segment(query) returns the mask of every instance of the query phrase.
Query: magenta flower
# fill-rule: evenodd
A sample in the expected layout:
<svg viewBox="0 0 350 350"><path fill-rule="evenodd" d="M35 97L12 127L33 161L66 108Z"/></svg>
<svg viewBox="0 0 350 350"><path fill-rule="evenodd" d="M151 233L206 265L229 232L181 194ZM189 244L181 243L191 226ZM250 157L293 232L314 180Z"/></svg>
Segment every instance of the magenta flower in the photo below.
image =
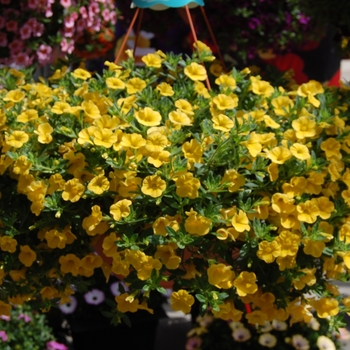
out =
<svg viewBox="0 0 350 350"><path fill-rule="evenodd" d="M64 344L51 340L53 341L48 342L46 345L46 350L68 350L68 349Z"/></svg>
<svg viewBox="0 0 350 350"><path fill-rule="evenodd" d="M71 0L60 0L60 4L65 8L68 8L72 5Z"/></svg>
<svg viewBox="0 0 350 350"><path fill-rule="evenodd" d="M32 28L28 24L24 24L20 29L20 35L22 40L25 40L31 37L32 32Z"/></svg>
<svg viewBox="0 0 350 350"><path fill-rule="evenodd" d="M8 340L8 337L5 331L0 331L0 339L4 342Z"/></svg>

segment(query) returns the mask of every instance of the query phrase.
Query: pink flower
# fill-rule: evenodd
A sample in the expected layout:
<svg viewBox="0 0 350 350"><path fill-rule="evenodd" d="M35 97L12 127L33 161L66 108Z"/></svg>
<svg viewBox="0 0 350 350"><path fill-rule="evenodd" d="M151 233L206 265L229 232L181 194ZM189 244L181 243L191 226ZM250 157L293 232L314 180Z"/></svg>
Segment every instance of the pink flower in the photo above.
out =
<svg viewBox="0 0 350 350"><path fill-rule="evenodd" d="M45 64L49 63L52 57L51 52L52 54L52 47L44 44L41 44L38 49L36 53L38 58L38 62L41 64Z"/></svg>
<svg viewBox="0 0 350 350"><path fill-rule="evenodd" d="M9 44L9 46L11 54L11 55L15 55L20 52L24 50L25 44L24 46L24 41L16 39Z"/></svg>
<svg viewBox="0 0 350 350"><path fill-rule="evenodd" d="M21 313L18 317L18 319L23 319L25 323L27 323L31 321L32 320L31 317L25 314Z"/></svg>
<svg viewBox="0 0 350 350"><path fill-rule="evenodd" d="M66 38L63 38L60 44L62 52L65 53L71 54L74 50L74 40L69 40L68 42Z"/></svg>
<svg viewBox="0 0 350 350"><path fill-rule="evenodd" d="M74 27L72 28L65 28L64 31L63 36L65 37L72 38L75 32L75 28Z"/></svg>
<svg viewBox="0 0 350 350"><path fill-rule="evenodd" d="M0 331L0 340L1 338L3 342L8 340L8 337L5 331Z"/></svg>
<svg viewBox="0 0 350 350"><path fill-rule="evenodd" d="M97 2L91 2L91 4L89 6L89 12L91 12L95 14L99 13L100 11L100 10L99 6Z"/></svg>
<svg viewBox="0 0 350 350"><path fill-rule="evenodd" d="M78 33L83 32L86 27L86 21L82 18L81 18L77 21L76 25L76 29Z"/></svg>
<svg viewBox="0 0 350 350"><path fill-rule="evenodd" d="M64 18L64 27L67 28L73 28L75 24L75 20L74 20L73 16L68 16Z"/></svg>
<svg viewBox="0 0 350 350"><path fill-rule="evenodd" d="M11 316L1 315L0 318L1 320L10 321L11 318L9 317Z"/></svg>
<svg viewBox="0 0 350 350"><path fill-rule="evenodd" d="M32 30L31 26L27 25L29 24L24 24L20 29L20 35L22 40L26 40L26 39L30 38L31 34L32 34Z"/></svg>
<svg viewBox="0 0 350 350"><path fill-rule="evenodd" d="M41 37L44 31L44 27L45 28L43 23L37 22L35 26L33 27L35 28L32 28L34 36L37 37Z"/></svg>
<svg viewBox="0 0 350 350"><path fill-rule="evenodd" d="M46 350L68 350L68 349L65 345L52 340L52 341L49 342L45 345L47 346Z"/></svg>
<svg viewBox="0 0 350 350"><path fill-rule="evenodd" d="M32 55L31 57L25 52L21 52L14 56L13 57L13 64L17 67L21 67L19 68L26 67L27 67L32 64L34 58Z"/></svg>
<svg viewBox="0 0 350 350"><path fill-rule="evenodd" d="M38 8L39 2L38 0L28 0L28 5L27 3L28 8L35 10Z"/></svg>
<svg viewBox="0 0 350 350"><path fill-rule="evenodd" d="M107 22L108 20L109 22L110 16L111 11L109 9L105 8L102 12L103 19Z"/></svg>
<svg viewBox="0 0 350 350"><path fill-rule="evenodd" d="M81 7L80 7L79 11L82 17L82 18L86 19L88 18L88 14L87 9L83 6Z"/></svg>
<svg viewBox="0 0 350 350"><path fill-rule="evenodd" d="M0 17L0 29L4 28L5 26L6 21L5 17L1 16Z"/></svg>
<svg viewBox="0 0 350 350"><path fill-rule="evenodd" d="M16 32L18 29L18 23L16 21L12 20L11 20L6 23L6 27L7 31L12 32Z"/></svg>
<svg viewBox="0 0 350 350"><path fill-rule="evenodd" d="M60 0L60 4L65 8L69 8L71 5L71 0Z"/></svg>
<svg viewBox="0 0 350 350"><path fill-rule="evenodd" d="M6 47L8 43L7 37L6 33L2 32L0 32L0 47Z"/></svg>

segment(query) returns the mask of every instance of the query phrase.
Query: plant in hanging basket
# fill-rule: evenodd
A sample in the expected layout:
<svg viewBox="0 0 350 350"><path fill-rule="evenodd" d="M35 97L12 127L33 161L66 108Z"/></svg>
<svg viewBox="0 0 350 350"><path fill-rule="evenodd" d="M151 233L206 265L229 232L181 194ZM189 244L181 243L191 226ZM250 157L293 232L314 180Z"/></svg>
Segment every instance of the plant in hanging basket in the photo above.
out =
<svg viewBox="0 0 350 350"><path fill-rule="evenodd" d="M213 59L205 45L199 44L200 53L187 58L159 52L143 57L144 67L135 66L133 57L119 65L108 62L102 76L78 68L71 72L62 67L47 81L33 82L22 72L5 68L1 70L0 113L1 146L0 169L0 274L0 314L9 314L12 305L32 301L44 309L57 302L67 303L76 290L86 290L86 278L93 280L95 269L102 269L107 281L111 273L120 277L128 288L115 297L114 316L117 323L126 313L148 308L150 291L166 292L161 283L172 283L173 292L170 298L173 309L189 313L196 297L203 312L210 307L218 318L235 320L246 319L252 324L291 318L292 323L311 320L311 308L315 309L319 317L336 316L350 306L349 300L342 298L330 280L348 279L350 265L349 240L350 231L349 128L346 124L349 98L340 90L324 88L313 80L292 91L286 91L250 74L249 68L216 77L212 91L204 85L208 73L201 63Z"/></svg>

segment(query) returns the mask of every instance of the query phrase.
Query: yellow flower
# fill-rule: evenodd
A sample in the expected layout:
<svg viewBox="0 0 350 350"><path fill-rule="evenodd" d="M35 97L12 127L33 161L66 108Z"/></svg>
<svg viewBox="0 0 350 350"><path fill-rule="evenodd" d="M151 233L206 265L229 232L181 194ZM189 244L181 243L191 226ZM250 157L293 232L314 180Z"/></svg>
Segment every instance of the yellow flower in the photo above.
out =
<svg viewBox="0 0 350 350"><path fill-rule="evenodd" d="M290 147L290 151L294 157L300 160L307 160L311 158L311 156L309 150L305 145L299 143L295 143Z"/></svg>
<svg viewBox="0 0 350 350"><path fill-rule="evenodd" d="M148 67L161 68L162 60L160 56L154 53L149 53L141 58L141 59L145 64Z"/></svg>
<svg viewBox="0 0 350 350"><path fill-rule="evenodd" d="M232 217L231 223L234 228L239 232L249 231L250 229L249 220L246 213L244 211L240 210L239 211L239 212Z"/></svg>
<svg viewBox="0 0 350 350"><path fill-rule="evenodd" d="M20 246L20 253L18 257L21 263L28 267L32 266L37 257L36 253L27 245L23 245L25 246Z"/></svg>
<svg viewBox="0 0 350 350"><path fill-rule="evenodd" d="M277 116L287 116L290 114L290 110L294 105L293 101L287 96L279 96L279 97L272 99L271 103L274 108L274 111Z"/></svg>
<svg viewBox="0 0 350 350"><path fill-rule="evenodd" d="M66 102L60 101L56 101L52 108L51 107L51 112L57 114L62 114L68 112L71 106Z"/></svg>
<svg viewBox="0 0 350 350"><path fill-rule="evenodd" d="M147 85L145 81L137 77L129 79L126 83L127 94L136 94L137 92L141 92Z"/></svg>
<svg viewBox="0 0 350 350"><path fill-rule="evenodd" d="M17 116L17 121L22 123L26 123L34 120L38 118L39 117L38 112L37 110L33 109L29 109L24 111Z"/></svg>
<svg viewBox="0 0 350 350"><path fill-rule="evenodd" d="M181 197L187 197L191 199L197 198L198 196L198 191L200 187L200 181L196 178L193 177L193 174L188 172L182 175L181 175L175 179L176 189L176 194Z"/></svg>
<svg viewBox="0 0 350 350"><path fill-rule="evenodd" d="M127 199L123 199L111 205L110 209L110 213L112 216L114 220L119 221L123 218L124 218L130 215L130 207L132 204L132 202L131 201Z"/></svg>
<svg viewBox="0 0 350 350"><path fill-rule="evenodd" d="M182 150L184 154L185 158L187 158L189 162L194 163L201 163L202 157L204 151L203 148L199 142L195 139L191 139L189 142L185 142L182 146Z"/></svg>
<svg viewBox="0 0 350 350"><path fill-rule="evenodd" d="M266 313L262 311L258 310L254 310L253 312L245 314L245 318L248 320L249 324L258 324L262 326L264 326L266 321L268 320L268 317Z"/></svg>
<svg viewBox="0 0 350 350"><path fill-rule="evenodd" d="M11 314L12 305L11 307L11 305L4 302L5 301L0 300L0 316L9 316L10 318Z"/></svg>
<svg viewBox="0 0 350 350"><path fill-rule="evenodd" d="M317 203L316 204L319 210L319 214L318 214L321 218L325 220L331 217L332 212L335 210L335 207L333 202L329 200L329 198L328 198L324 196L313 199L315 200L313 201Z"/></svg>
<svg viewBox="0 0 350 350"><path fill-rule="evenodd" d="M63 200L67 201L76 202L80 199L83 194L85 190L85 186L84 185L80 183L79 179L75 178L70 180L69 180L65 183L62 195Z"/></svg>
<svg viewBox="0 0 350 350"><path fill-rule="evenodd" d="M170 152L166 151L162 151L160 152L152 152L152 153L147 159L148 163L152 164L153 165L158 168L159 167L163 164L165 163L169 163L170 161Z"/></svg>
<svg viewBox="0 0 350 350"><path fill-rule="evenodd" d="M158 90L162 96L172 96L174 95L174 91L171 85L167 83L163 82L156 86L156 90Z"/></svg>
<svg viewBox="0 0 350 350"><path fill-rule="evenodd" d="M204 66L199 64L195 62L192 62L191 64L185 67L184 72L187 77L188 77L193 81L203 81L207 79L207 74L206 70Z"/></svg>
<svg viewBox="0 0 350 350"><path fill-rule="evenodd" d="M176 125L186 126L190 126L192 125L192 121L191 120L186 113L182 112L182 111L178 109L175 111L173 111L169 113L168 117L171 122Z"/></svg>
<svg viewBox="0 0 350 350"><path fill-rule="evenodd" d="M154 132L150 134L149 134L146 142L145 149L149 152L153 153L154 152L161 152L169 143L169 142L166 136L159 132Z"/></svg>
<svg viewBox="0 0 350 350"><path fill-rule="evenodd" d="M113 90L120 90L125 89L125 83L120 79L116 77L110 77L106 79L106 83L107 87Z"/></svg>
<svg viewBox="0 0 350 350"><path fill-rule="evenodd" d="M133 134L123 134L121 142L121 146L127 148L138 149L146 145L146 141L142 136L142 135L135 133L131 133Z"/></svg>
<svg viewBox="0 0 350 350"><path fill-rule="evenodd" d="M199 214L191 208L191 209L188 213L188 211L185 212L188 217L185 221L184 225L187 232L190 234L198 236L202 236L208 234L210 230L212 224L211 220Z"/></svg>
<svg viewBox="0 0 350 350"><path fill-rule="evenodd" d="M298 290L302 290L306 285L311 286L315 284L317 280L315 275L316 269L316 268L311 269L307 268L306 268L299 270L300 273L301 271L304 275L297 277L299 278L293 279L293 283L294 287Z"/></svg>
<svg viewBox="0 0 350 350"><path fill-rule="evenodd" d="M316 121L308 116L302 116L292 122L292 126L296 133L296 137L299 139L304 139L308 137L314 137L316 134Z"/></svg>
<svg viewBox="0 0 350 350"><path fill-rule="evenodd" d="M279 193L275 193L271 198L271 205L273 210L278 213L290 213L294 211L295 210L294 199L289 196L286 194Z"/></svg>
<svg viewBox="0 0 350 350"><path fill-rule="evenodd" d="M107 178L102 174L99 175L94 177L89 183L87 187L87 189L95 194L100 195L109 189L110 185L110 184Z"/></svg>
<svg viewBox="0 0 350 350"><path fill-rule="evenodd" d="M204 84L199 81L196 81L194 85L194 89L197 93L199 95L207 99L210 98L210 95L207 88L206 88Z"/></svg>
<svg viewBox="0 0 350 350"><path fill-rule="evenodd" d="M100 147L110 148L116 144L119 140L121 133L120 129L119 131L118 129L119 133L113 133L113 131L109 129L103 128L98 128L93 126L86 129L83 133L83 129L79 134L79 136L78 143L82 144L87 143L91 143L90 137L94 137L93 142L96 146L102 146Z"/></svg>
<svg viewBox="0 0 350 350"><path fill-rule="evenodd" d="M79 269L81 265L81 261L76 255L72 254L68 254L59 258L60 270L64 273L70 273L74 276L78 276L79 272Z"/></svg>
<svg viewBox="0 0 350 350"><path fill-rule="evenodd" d="M236 80L231 76L225 74L221 74L215 81L215 85L216 84L223 88L229 88L233 90L236 88Z"/></svg>
<svg viewBox="0 0 350 350"><path fill-rule="evenodd" d="M227 170L226 170L224 175L220 183L226 185L230 193L231 192L235 192L239 190L245 183L246 181L244 177L245 176L240 175L235 169L229 169Z"/></svg>
<svg viewBox="0 0 350 350"><path fill-rule="evenodd" d="M137 276L140 280L144 281L150 278L152 274L153 270L159 271L162 267L162 263L157 259L156 259L151 256L146 256L145 254L141 257L140 261L140 265L138 267L134 266L137 270Z"/></svg>
<svg viewBox="0 0 350 350"><path fill-rule="evenodd" d="M280 233L275 239L275 241L279 244L280 248L280 250L278 253L278 257L277 261L280 258L291 257L295 257L298 251L300 242L300 237L297 235L286 230L284 230L280 232Z"/></svg>
<svg viewBox="0 0 350 350"><path fill-rule="evenodd" d="M303 250L305 254L310 255L316 258L318 258L322 255L324 248L325 250L326 244L322 241L316 241L309 239L304 239L303 244L304 242L304 248Z"/></svg>
<svg viewBox="0 0 350 350"><path fill-rule="evenodd" d="M70 74L75 78L84 80L84 81L90 78L91 78L91 74L86 70L81 68L77 68Z"/></svg>
<svg viewBox="0 0 350 350"><path fill-rule="evenodd" d="M134 313L139 310L139 301L130 295L126 293L125 293L115 296L115 300L117 304L117 310L123 313L130 312Z"/></svg>
<svg viewBox="0 0 350 350"><path fill-rule="evenodd" d="M341 159L342 157L340 150L341 150L341 143L335 139L333 138L328 138L328 139L322 142L320 148L325 152L327 160L331 160L333 158L337 159Z"/></svg>
<svg viewBox="0 0 350 350"><path fill-rule="evenodd" d="M219 110L222 111L228 109L233 109L238 106L238 98L237 96L233 94L229 95L221 94L219 94L213 98L212 101Z"/></svg>
<svg viewBox="0 0 350 350"><path fill-rule="evenodd" d="M194 114L192 105L186 100L184 99L180 99L175 101L175 107L181 111L182 112L187 114L188 115L192 115Z"/></svg>
<svg viewBox="0 0 350 350"><path fill-rule="evenodd" d="M170 297L170 304L173 310L176 311L181 311L186 314L190 312L191 311L191 307L194 303L194 297L187 292L186 290L180 289L180 290L172 292L171 296Z"/></svg>
<svg viewBox="0 0 350 350"><path fill-rule="evenodd" d="M38 135L38 142L43 144L47 144L51 142L53 140L52 135L51 135L54 130L50 124L48 123L43 123L38 125L37 130L34 131L34 133Z"/></svg>
<svg viewBox="0 0 350 350"><path fill-rule="evenodd" d="M274 91L274 89L269 82L262 80L259 79L255 77L251 76L250 78L251 82L251 89L255 95L261 95L264 97L270 97Z"/></svg>
<svg viewBox="0 0 350 350"><path fill-rule="evenodd" d="M232 288L234 279L235 279L235 274L232 270L232 266L223 264L224 263L221 263L217 264L211 264L209 268L207 269L208 281L210 284L216 286L217 288L224 289L228 289Z"/></svg>
<svg viewBox="0 0 350 350"><path fill-rule="evenodd" d="M21 102L25 97L26 96L24 92L18 89L14 90L12 90L7 93L3 99L4 101L15 102L13 103Z"/></svg>
<svg viewBox="0 0 350 350"><path fill-rule="evenodd" d="M26 132L19 130L15 130L9 135L5 135L5 142L8 146L16 148L21 148L23 145L29 141L29 136Z"/></svg>
<svg viewBox="0 0 350 350"><path fill-rule="evenodd" d="M160 258L161 262L165 265L167 269L176 269L178 268L180 263L181 263L181 257L177 256L175 253L174 248L175 250L178 246L174 243L169 243L171 244L163 245L159 245L158 244L156 253L154 255L155 258Z"/></svg>
<svg viewBox="0 0 350 350"><path fill-rule="evenodd" d="M282 146L277 146L279 147L275 147L272 149L267 151L267 156L273 163L278 164L283 164L289 159L292 157L292 154L290 150L289 149Z"/></svg>
<svg viewBox="0 0 350 350"><path fill-rule="evenodd" d="M9 236L1 236L0 239L0 249L3 251L13 253L16 251L17 241L17 240Z"/></svg>
<svg viewBox="0 0 350 350"><path fill-rule="evenodd" d="M141 125L150 126L156 126L160 124L162 119L161 114L157 111L156 111L149 107L145 107L145 108L135 112L135 117L137 120Z"/></svg>
<svg viewBox="0 0 350 350"><path fill-rule="evenodd" d="M324 91L322 84L314 80L310 80L310 81L299 86L297 91L297 95L299 96L306 97L308 98L308 102L312 104L314 107L318 108L320 105L320 101L313 97L317 94L323 93Z"/></svg>
<svg viewBox="0 0 350 350"><path fill-rule="evenodd" d="M213 126L214 129L219 130L225 132L229 132L234 126L234 122L227 116L223 114L219 114L218 116L215 116L212 118Z"/></svg>
<svg viewBox="0 0 350 350"><path fill-rule="evenodd" d="M305 222L311 224L315 222L320 213L320 211L317 205L317 202L310 200L308 200L303 203L298 204L297 207L298 215L298 219L303 222Z"/></svg>
<svg viewBox="0 0 350 350"><path fill-rule="evenodd" d="M214 317L219 318L226 321L230 320L232 322L238 322L240 321L243 314L243 312L239 310L236 309L232 301L225 301L225 302L219 305L219 312L214 309L212 311Z"/></svg>
<svg viewBox="0 0 350 350"><path fill-rule="evenodd" d="M337 300L336 299L328 298L324 297L324 298L310 300L310 303L317 313L318 317L322 318L326 318L330 316L336 316L339 312L339 304Z"/></svg>
<svg viewBox="0 0 350 350"><path fill-rule="evenodd" d="M233 286L236 287L237 293L240 296L246 296L247 294L251 294L255 293L258 289L256 282L257 279L255 273L251 272L244 271L240 273L240 275L233 281Z"/></svg>
<svg viewBox="0 0 350 350"><path fill-rule="evenodd" d="M99 109L97 105L91 100L87 101L82 102L81 106L84 112L87 117L92 119L96 119L101 117L101 114Z"/></svg>
<svg viewBox="0 0 350 350"><path fill-rule="evenodd" d="M141 192L145 194L150 196L154 198L161 196L166 189L166 183L160 176L156 175L152 175L150 176L146 176L143 181L142 183Z"/></svg>
<svg viewBox="0 0 350 350"><path fill-rule="evenodd" d="M275 258L279 256L280 254L280 247L279 243L275 240L271 242L265 241L263 241L259 243L259 248L257 252L257 256L262 260L263 260L267 263L271 263L275 261Z"/></svg>

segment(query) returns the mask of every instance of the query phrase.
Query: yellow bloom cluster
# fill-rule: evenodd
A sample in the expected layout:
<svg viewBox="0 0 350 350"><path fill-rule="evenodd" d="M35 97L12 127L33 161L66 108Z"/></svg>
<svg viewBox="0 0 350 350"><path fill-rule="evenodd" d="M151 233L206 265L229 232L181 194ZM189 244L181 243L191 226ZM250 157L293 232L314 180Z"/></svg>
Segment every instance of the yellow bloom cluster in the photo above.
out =
<svg viewBox="0 0 350 350"><path fill-rule="evenodd" d="M314 80L293 91L287 91L251 74L248 69L222 74L213 80L214 89L209 90L203 82L209 77L202 63L210 61L211 53L204 50L190 58L159 52L144 57L145 67L136 67L132 58L118 66L109 62L102 76L91 74L81 67L71 72L60 68L48 81L32 82L22 73L9 68L1 70L0 114L0 293L4 298L1 310L8 310L15 299L18 304L34 298L45 307L51 302L66 300L73 291L71 285L83 285L84 278L92 279L97 268L102 270L107 279L112 272L127 283L129 290L117 298L116 316L146 308L151 290L165 291L162 283L171 283L174 291L170 299L174 309L189 312L196 296L203 307L211 307L216 317L235 320L245 317L252 323L287 319L292 314L292 322L308 321L312 306L321 318L349 309L327 279L347 279L350 269L350 127L345 124L349 114L347 97L339 90L326 90ZM316 293L321 299L305 298L307 292ZM247 304L252 312L246 313Z"/></svg>

